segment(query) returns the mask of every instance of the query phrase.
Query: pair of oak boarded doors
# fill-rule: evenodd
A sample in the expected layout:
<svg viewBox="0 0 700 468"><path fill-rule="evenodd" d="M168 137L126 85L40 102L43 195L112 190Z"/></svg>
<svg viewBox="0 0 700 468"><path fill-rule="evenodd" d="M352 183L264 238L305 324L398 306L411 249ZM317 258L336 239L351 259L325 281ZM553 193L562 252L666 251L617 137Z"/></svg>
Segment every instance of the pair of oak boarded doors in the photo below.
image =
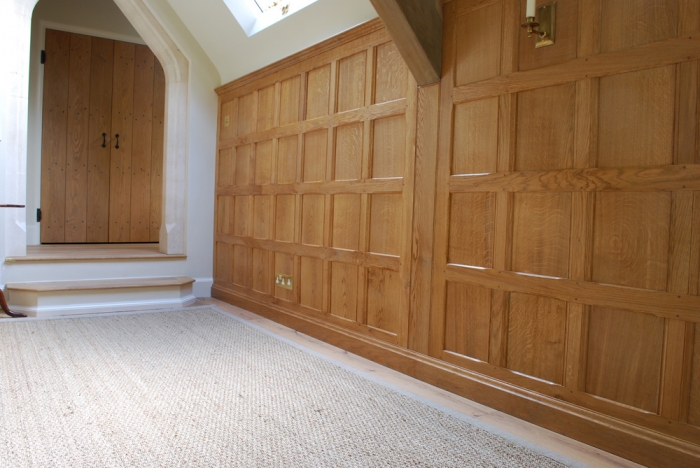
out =
<svg viewBox="0 0 700 468"><path fill-rule="evenodd" d="M42 147L41 207L41 243L103 243L158 242L161 221L165 96L165 79L162 67L148 46L47 29L45 47Z"/></svg>

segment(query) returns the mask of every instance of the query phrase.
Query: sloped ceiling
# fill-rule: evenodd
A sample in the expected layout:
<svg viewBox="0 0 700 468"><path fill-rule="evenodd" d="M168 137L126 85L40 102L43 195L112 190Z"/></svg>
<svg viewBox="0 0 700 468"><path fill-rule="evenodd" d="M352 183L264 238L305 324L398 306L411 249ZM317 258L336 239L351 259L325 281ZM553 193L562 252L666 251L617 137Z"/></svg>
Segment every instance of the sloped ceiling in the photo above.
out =
<svg viewBox="0 0 700 468"><path fill-rule="evenodd" d="M293 54L344 31L378 16L369 0L321 0L256 34L251 37L247 37L223 0L167 0L218 70L224 84Z"/></svg>

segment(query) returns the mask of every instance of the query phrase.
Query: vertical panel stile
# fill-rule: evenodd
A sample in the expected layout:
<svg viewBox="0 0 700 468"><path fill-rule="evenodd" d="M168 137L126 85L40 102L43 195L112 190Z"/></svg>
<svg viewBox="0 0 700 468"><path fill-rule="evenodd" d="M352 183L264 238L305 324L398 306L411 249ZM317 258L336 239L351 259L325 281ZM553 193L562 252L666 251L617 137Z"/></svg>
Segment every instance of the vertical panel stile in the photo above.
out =
<svg viewBox="0 0 700 468"><path fill-rule="evenodd" d="M295 217L294 240L295 244L301 244L302 240L302 218L303 214L302 205L303 196L297 193L295 201ZM293 284L293 288L294 302L299 304L301 292L301 257L295 254L294 259L294 271L293 276L295 280ZM296 184L300 183L303 179L303 163L305 151L305 139L303 133L299 133L297 144L298 148L297 165ZM301 107L305 106L306 100L306 80L307 74L303 73L301 81L302 89L299 95L304 97L300 105L300 122L304 117L301 110Z"/></svg>
<svg viewBox="0 0 700 468"><path fill-rule="evenodd" d="M273 127L279 127L281 120L282 85L280 81L276 81L275 88ZM273 138L271 152L270 184L277 184L277 157L279 146L279 138ZM277 197L274 195L270 195L270 223L269 238L274 239L277 228L276 224L277 214ZM268 262L270 275L268 279L269 283L268 289L271 296L275 296L275 277L277 273L275 269L275 252L268 253Z"/></svg>
<svg viewBox="0 0 700 468"><path fill-rule="evenodd" d="M404 185L402 196L403 208L402 212L401 247L400 279L401 283L399 315L398 342L400 346L408 347L410 310L412 257L415 178L415 172L417 129L418 99L418 86L413 75L409 74L407 81L406 97L407 103L405 119L406 119L406 134L404 171L403 175Z"/></svg>
<svg viewBox="0 0 700 468"><path fill-rule="evenodd" d="M586 168L595 166L598 105L598 80L590 79L576 83L576 104L573 168ZM592 245L592 236L595 196L590 193L573 193L571 212L571 238L569 256L569 279L581 281L590 281L590 276ZM573 390L580 390L584 389L586 345L588 314L588 307L578 303L567 303L567 316L564 385Z"/></svg>
<svg viewBox="0 0 700 468"><path fill-rule="evenodd" d="M430 328L429 354L434 357L440 357L444 349L445 331L446 280L445 275L447 260L447 251L449 216L449 200L450 196L448 183L450 172L453 136L452 131L454 112L454 105L452 93L454 86L456 10L455 2L450 2L444 6L443 41L443 72L440 95L439 145L436 178L435 219L434 225L433 270Z"/></svg>
<svg viewBox="0 0 700 468"><path fill-rule="evenodd" d="M363 122L364 127L362 149L361 179L366 180L371 177L373 130L373 122L368 119ZM364 97L364 106L370 106L372 102L373 91L375 83L376 47L370 46L366 51ZM365 193L361 195L360 201L361 205L360 212L360 233L359 252L368 252L370 229L370 195ZM368 269L360 265L358 272L357 322L361 324L367 324L367 279Z"/></svg>
<svg viewBox="0 0 700 468"><path fill-rule="evenodd" d="M497 270L509 270L511 266L513 211L513 195L506 193L497 193L495 197L493 268ZM513 170L514 166L516 146L517 98L516 94L506 94L499 97L497 168L497 172L507 172ZM492 290L490 335L489 346L489 363L505 367L507 361L508 315L510 307L510 292ZM516 34L519 9L516 2L503 2L503 10L502 45L500 70L502 75L517 71L518 63L518 35Z"/></svg>
<svg viewBox="0 0 700 468"><path fill-rule="evenodd" d="M437 163L440 85L435 85L419 88L416 121L416 147L414 177L413 234L411 257L412 266L411 271L408 340L408 348L428 355L429 345L430 314L431 302L430 291L432 283L431 269L433 262L432 248L434 241L433 231L436 170Z"/></svg>
<svg viewBox="0 0 700 468"><path fill-rule="evenodd" d="M327 182L333 180L335 169L336 128L329 126L328 133L328 137L326 167L325 180ZM328 247L332 245L333 200L332 195L326 193L324 203L324 246ZM332 115L335 113L337 98L337 76L338 60L331 60L330 65L328 115ZM331 266L329 261L325 260L323 262L322 297L322 308L323 312L329 314L330 310Z"/></svg>

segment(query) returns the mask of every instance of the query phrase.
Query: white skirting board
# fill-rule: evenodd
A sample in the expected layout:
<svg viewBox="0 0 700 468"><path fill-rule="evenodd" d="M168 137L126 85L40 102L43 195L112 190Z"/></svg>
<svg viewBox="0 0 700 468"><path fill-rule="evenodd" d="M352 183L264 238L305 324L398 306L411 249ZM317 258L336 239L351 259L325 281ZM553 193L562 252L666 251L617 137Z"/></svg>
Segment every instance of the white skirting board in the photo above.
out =
<svg viewBox="0 0 700 468"><path fill-rule="evenodd" d="M12 284L7 285L9 307L12 311L32 317L42 318L60 316L94 314L112 312L176 308L190 306L196 299L193 290L192 278L177 277L175 278L145 278L122 280L98 280L78 282L47 282Z"/></svg>

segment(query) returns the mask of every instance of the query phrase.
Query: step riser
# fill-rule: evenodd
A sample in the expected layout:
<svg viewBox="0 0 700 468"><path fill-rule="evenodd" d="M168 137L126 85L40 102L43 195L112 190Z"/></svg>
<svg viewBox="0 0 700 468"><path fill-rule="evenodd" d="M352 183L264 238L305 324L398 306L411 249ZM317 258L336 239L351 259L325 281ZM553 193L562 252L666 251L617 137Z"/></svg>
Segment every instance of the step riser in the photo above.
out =
<svg viewBox="0 0 700 468"><path fill-rule="evenodd" d="M192 291L192 284L180 285L138 287L77 290L43 291L9 290L9 304L12 311L32 317L43 318L61 316L95 314L110 312L147 310L177 308L185 307L192 304L196 299Z"/></svg>

